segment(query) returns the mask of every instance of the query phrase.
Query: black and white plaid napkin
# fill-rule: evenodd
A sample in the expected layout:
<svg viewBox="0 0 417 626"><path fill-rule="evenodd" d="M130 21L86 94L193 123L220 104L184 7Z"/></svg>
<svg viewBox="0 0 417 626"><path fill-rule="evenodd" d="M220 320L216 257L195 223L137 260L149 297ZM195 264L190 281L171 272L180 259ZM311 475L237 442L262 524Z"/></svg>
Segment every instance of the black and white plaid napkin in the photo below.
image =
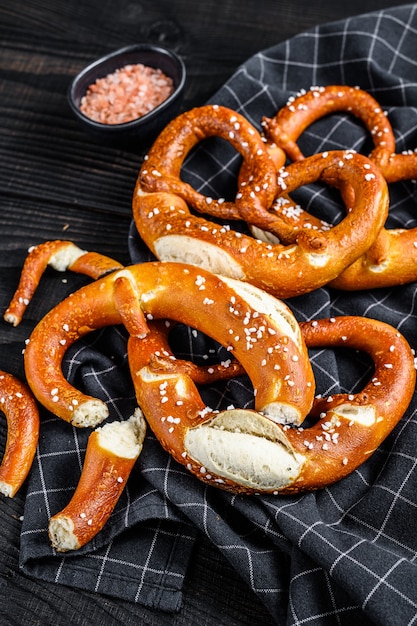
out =
<svg viewBox="0 0 417 626"><path fill-rule="evenodd" d="M77 554L54 555L47 538L48 517L65 506L76 485L81 470L87 435L44 413L39 448L29 483L21 541L21 564L25 572L43 579L109 594L173 612L181 605L181 588L197 531L203 532L218 547L278 621L285 617L285 624L379 624L385 626L411 625L417 621L417 401L413 401L402 421L371 458L350 476L327 489L297 497L237 497L202 484L176 464L148 431L144 449L116 511L100 535ZM417 5L413 4L360 16L315 28L258 54L242 65L212 100L237 110L259 128L262 115L272 116L294 94L313 85L337 84L356 85L371 92L387 112L395 131L398 152L417 147ZM112 328L96 333L67 353L66 373L77 386L108 401L112 419L128 418L136 405L126 360L125 332L121 328ZM347 294L325 288L287 301L299 321L351 313L379 319L396 326L416 349L417 345L416 285ZM223 142L213 140L208 150L205 143L188 159L183 175L197 188L208 195L227 196L234 183L240 162L236 153ZM306 131L299 142L306 153L341 147L368 152L372 143L359 122L342 113L320 121ZM319 393L356 392L370 365L358 355L347 358L324 349L311 353ZM404 181L391 186L390 227L417 228L416 181ZM174 341L178 355L204 362L221 354L221 348L206 337L179 326ZM244 377L205 390L204 399L215 410L230 404L252 406L252 399ZM326 190L302 189L298 196L308 210L326 210ZM151 259L132 226L129 244L134 263Z"/></svg>

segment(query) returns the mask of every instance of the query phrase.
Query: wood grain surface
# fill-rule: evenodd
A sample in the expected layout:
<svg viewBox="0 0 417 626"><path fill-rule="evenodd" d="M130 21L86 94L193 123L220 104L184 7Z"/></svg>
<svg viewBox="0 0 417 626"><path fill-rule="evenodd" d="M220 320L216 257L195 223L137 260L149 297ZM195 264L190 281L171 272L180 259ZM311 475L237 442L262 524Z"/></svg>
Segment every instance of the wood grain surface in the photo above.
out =
<svg viewBox="0 0 417 626"><path fill-rule="evenodd" d="M194 0L117 0L0 0L0 306L4 309L17 281L28 246L50 239L67 238L85 247L114 257L124 263L128 262L127 239L131 215L131 196L144 149L124 151L100 145L77 126L67 106L67 91L70 80L86 63L115 48L139 42L156 42L171 47L183 57L188 73L183 109L204 103L249 56L318 24L390 6L401 2L371 0L342 2L331 0L294 0L287 2L272 0L213 0L201 3ZM141 606L27 578L19 571L19 536L24 499L24 489L14 500L0 498L0 625L127 625L218 625L273 624L272 619L215 548L202 537L198 544L186 582L183 609L174 616L146 609ZM0 322L0 368L22 377L22 343L36 322L54 303L84 280L73 276L66 282L51 272L41 286L21 326L13 331L4 322ZM3 417L0 421L0 452L5 448L6 426Z"/></svg>

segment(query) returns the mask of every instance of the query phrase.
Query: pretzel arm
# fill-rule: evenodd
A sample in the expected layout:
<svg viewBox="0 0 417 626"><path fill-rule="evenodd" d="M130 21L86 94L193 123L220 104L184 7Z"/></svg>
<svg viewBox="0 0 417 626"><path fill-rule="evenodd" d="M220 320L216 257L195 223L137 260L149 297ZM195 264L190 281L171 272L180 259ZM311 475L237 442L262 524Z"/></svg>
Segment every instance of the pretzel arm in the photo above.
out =
<svg viewBox="0 0 417 626"><path fill-rule="evenodd" d="M59 272L69 270L89 276L95 279L104 274L122 267L120 263L108 257L91 252L85 252L70 241L48 241L30 249L25 261L18 286L10 303L4 314L4 319L15 327L20 323L25 311L35 292L44 271L49 265Z"/></svg>
<svg viewBox="0 0 417 626"><path fill-rule="evenodd" d="M108 423L92 432L89 437L80 479L70 501L62 510L51 517L48 530L52 546L59 552L66 552L70 550L77 550L93 539L103 528L117 504L136 461L141 452L147 425L138 409L133 416L126 421Z"/></svg>
<svg viewBox="0 0 417 626"><path fill-rule="evenodd" d="M0 409L5 413L7 424L7 439L3 457L0 467L0 493L12 498L22 486L31 468L35 454L39 435L39 414L36 402L29 388L15 377L5 372L0 372Z"/></svg>
<svg viewBox="0 0 417 626"><path fill-rule="evenodd" d="M208 105L192 109L178 116L164 129L152 146L140 170L137 186L145 192L161 192L180 197L199 212L229 219L239 219L238 205L247 203L255 209L269 205L272 201L277 187L274 163L267 150L258 131L242 116L226 107L215 105ZM252 179L245 189L241 189L233 202L228 202L223 198L216 199L198 192L181 180L180 175L184 160L194 146L207 137L219 137L229 142L241 155L248 164Z"/></svg>
<svg viewBox="0 0 417 626"><path fill-rule="evenodd" d="M180 372L189 376L194 383L204 385L209 384L243 375L245 371L241 364L236 361L229 361L226 363L215 364L207 366L200 366L186 360L176 359L173 362L168 356L153 356L150 361L150 368L156 373L176 373Z"/></svg>
<svg viewBox="0 0 417 626"><path fill-rule="evenodd" d="M337 277L329 283L332 287L346 291L363 290L396 286L413 282L417 280L417 229L404 230L400 229L384 229L369 251L347 268Z"/></svg>

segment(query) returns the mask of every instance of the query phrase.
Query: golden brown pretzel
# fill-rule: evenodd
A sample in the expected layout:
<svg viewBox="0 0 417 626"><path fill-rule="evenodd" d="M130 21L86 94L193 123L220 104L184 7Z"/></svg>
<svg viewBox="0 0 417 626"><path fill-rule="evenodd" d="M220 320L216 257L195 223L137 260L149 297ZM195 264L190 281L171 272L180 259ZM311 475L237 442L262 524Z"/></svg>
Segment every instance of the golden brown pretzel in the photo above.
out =
<svg viewBox="0 0 417 626"><path fill-rule="evenodd" d="M29 472L35 455L39 434L39 414L36 402L29 388L14 376L5 372L0 372L0 410L4 412L7 422L7 435L6 446L0 468L0 493L12 498L21 487Z"/></svg>
<svg viewBox="0 0 417 626"><path fill-rule="evenodd" d="M257 410L282 419L296 423L302 420L310 408L314 391L312 371L297 323L286 305L250 285L231 279L220 277L195 267L176 263L160 263L156 262L129 267L112 273L77 291L50 311L35 327L25 351L25 370L28 382L39 401L53 413L77 426L95 426L108 416L107 406L101 401L77 392L63 377L61 366L62 359L69 346L85 334L103 326L123 323L131 335L143 339L149 334L146 320L155 317L174 319L206 332L223 345L242 363L249 375L257 392L256 399ZM130 299L131 307L118 306L119 295L130 291L135 297Z"/></svg>
<svg viewBox="0 0 417 626"><path fill-rule="evenodd" d="M70 241L55 240L45 242L31 248L23 266L19 284L9 305L4 314L4 320L15 326L19 324L26 308L32 298L41 277L48 265L58 271L64 271L68 269L74 272L85 274L93 278L97 278L105 273L122 268L120 263L106 256L92 252L87 252L81 249Z"/></svg>
<svg viewBox="0 0 417 626"><path fill-rule="evenodd" d="M314 121L332 112L339 111L346 111L360 118L369 131L374 143L374 148L369 157L379 168L389 183L417 177L417 152L402 154L395 154L395 140L393 130L381 107L371 95L360 89L344 86L328 86L315 88L291 99L272 119L264 119L263 124L266 134L273 146L275 142L287 153L290 158L301 162L305 158L298 147L296 141L305 129ZM384 227L380 232L373 245L358 259L330 282L331 286L344 290L360 290L392 286L408 283L417 280L417 229L388 229ZM296 240L304 230L327 231L331 227L305 212L301 207L292 207L278 201L274 205L274 214L280 219L280 228L276 227L275 231L282 241L292 242ZM257 236L261 238L271 240L270 235L258 230ZM352 192L346 185L342 190L346 197Z"/></svg>
<svg viewBox="0 0 417 626"><path fill-rule="evenodd" d="M165 449L202 481L234 492L245 493L257 492L292 493L324 487L346 476L366 460L389 434L407 409L414 391L416 377L413 352L404 337L390 325L374 320L354 316L333 318L302 323L300 327L308 348L327 347L366 351L374 361L376 371L360 393L317 397L309 417L315 424L304 429L261 420L250 410L232 408L219 412L208 411L201 405L202 419L176 419L178 400L185 401L175 390L184 365L172 359L165 328L153 328L143 342L131 337L129 341L129 358L134 378L138 402L147 417L148 423ZM191 406L197 401L195 389L190 386L186 402ZM159 413L154 407L166 399ZM158 351L157 365L151 358Z"/></svg>
<svg viewBox="0 0 417 626"><path fill-rule="evenodd" d="M348 184L354 189L354 206L348 205L346 218L329 232L317 234L303 230L292 245L266 243L191 214L186 202L195 202L191 191L187 196L171 184L171 178L166 182L163 174L166 160L171 154L165 142L170 135L169 129L152 146L152 169L160 174L151 179L149 175L149 161L143 166L138 178L133 199L134 220L140 235L158 259L190 263L217 273L249 282L281 298L290 297L316 289L334 278L369 248L385 221L388 208L387 186L378 169L366 157L349 152L337 151L310 157L301 163L294 163L280 173L278 193L273 197L285 196L300 185L320 180L342 188ZM274 222L280 220L269 210L271 206L259 201L256 206L237 198L234 207L240 217L256 227L274 232ZM241 181L237 196L247 192L248 181ZM182 157L187 147L180 152ZM250 172L245 162L245 171ZM211 205L205 211L211 212Z"/></svg>
<svg viewBox="0 0 417 626"><path fill-rule="evenodd" d="M53 547L60 552L78 549L90 541L104 526L117 503L138 457L141 451L146 430L146 425L141 413L138 409L133 416L124 422L112 422L96 429L89 437L80 480L70 501L65 508L51 517L49 524L49 536Z"/></svg>

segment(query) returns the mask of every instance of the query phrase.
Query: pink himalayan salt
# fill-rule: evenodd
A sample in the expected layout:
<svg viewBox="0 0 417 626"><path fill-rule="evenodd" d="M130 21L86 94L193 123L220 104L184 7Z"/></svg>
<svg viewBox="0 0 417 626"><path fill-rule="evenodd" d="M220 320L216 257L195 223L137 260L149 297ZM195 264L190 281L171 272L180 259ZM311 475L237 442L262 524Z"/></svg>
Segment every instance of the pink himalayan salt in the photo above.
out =
<svg viewBox="0 0 417 626"><path fill-rule="evenodd" d="M87 117L104 124L122 124L138 118L152 110L168 98L174 89L172 79L165 75L161 70L148 67L141 64L129 64L102 78L96 80L93 84L89 86L85 95L81 100L80 109Z"/></svg>

